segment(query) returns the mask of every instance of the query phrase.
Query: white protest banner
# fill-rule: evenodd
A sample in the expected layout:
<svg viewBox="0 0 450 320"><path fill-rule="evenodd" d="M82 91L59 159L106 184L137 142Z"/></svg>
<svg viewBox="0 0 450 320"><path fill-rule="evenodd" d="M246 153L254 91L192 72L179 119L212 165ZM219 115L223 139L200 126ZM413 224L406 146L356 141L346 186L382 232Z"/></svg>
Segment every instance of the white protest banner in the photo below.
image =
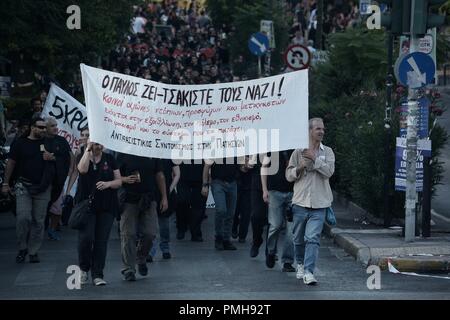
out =
<svg viewBox="0 0 450 320"><path fill-rule="evenodd" d="M245 155L308 147L308 71L304 70L271 77L241 82L198 85L175 85L165 84L90 67L82 64L81 69L91 141L99 143L112 150L136 155L168 159L211 159L237 157Z"/></svg>
<svg viewBox="0 0 450 320"><path fill-rule="evenodd" d="M42 113L43 118L50 116L55 118L58 124L58 134L67 140L72 150L78 148L80 143L80 130L87 125L87 119L86 108L78 101L52 82Z"/></svg>

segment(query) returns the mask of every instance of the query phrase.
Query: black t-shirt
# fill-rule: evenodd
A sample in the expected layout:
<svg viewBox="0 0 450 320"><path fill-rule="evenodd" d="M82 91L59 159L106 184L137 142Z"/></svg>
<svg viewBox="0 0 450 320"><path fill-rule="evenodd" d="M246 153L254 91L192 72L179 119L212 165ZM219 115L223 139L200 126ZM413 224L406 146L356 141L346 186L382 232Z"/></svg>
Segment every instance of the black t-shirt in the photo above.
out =
<svg viewBox="0 0 450 320"><path fill-rule="evenodd" d="M135 174L138 172L140 177L141 183L125 184L123 186L126 192L126 201L132 201L130 197L133 195L150 194L154 199L156 188L156 182L155 177L156 173L164 170L163 165L160 159L139 156L122 153L118 155L117 159L121 172L121 176L127 176ZM133 201L139 200L137 198Z"/></svg>
<svg viewBox="0 0 450 320"><path fill-rule="evenodd" d="M14 176L26 179L35 185L40 184L42 179L45 165L45 161L43 159L43 151L40 150L43 145L48 152L53 152L52 147L47 139L32 140L27 137L22 137L15 141L11 148L8 158L16 161L15 172Z"/></svg>
<svg viewBox="0 0 450 320"><path fill-rule="evenodd" d="M238 177L239 171L239 166L237 163L236 158L233 159L233 164L227 164L225 159L222 160L222 164L214 163L211 168L211 176L212 180L218 179L223 181L230 182L236 181Z"/></svg>
<svg viewBox="0 0 450 320"><path fill-rule="evenodd" d="M184 162L180 164L180 182L185 182L193 184L194 183L202 184L203 166L202 162L198 164L192 163L186 163Z"/></svg>
<svg viewBox="0 0 450 320"><path fill-rule="evenodd" d="M71 152L70 146L66 139L60 136L56 136L49 139L53 145L54 154L56 159L56 179L58 184L64 184L68 174L70 168L70 164Z"/></svg>
<svg viewBox="0 0 450 320"><path fill-rule="evenodd" d="M89 198L89 197L95 188L94 199L93 201L95 210L100 211L107 211L114 210L118 205L117 201L118 201L116 190L109 188L101 191L96 189L95 185L99 181L114 181L114 170L118 169L116 160L109 154L103 152L100 161L94 165L90 160L88 172L85 174L79 174L76 200L78 202ZM79 155L77 164L83 155Z"/></svg>
<svg viewBox="0 0 450 320"><path fill-rule="evenodd" d="M289 163L290 157L294 150L283 151L279 152L279 165L278 170L276 174L267 176L267 181L268 191L273 190L283 192L292 192L294 184L287 181L285 177L285 172L287 167Z"/></svg>

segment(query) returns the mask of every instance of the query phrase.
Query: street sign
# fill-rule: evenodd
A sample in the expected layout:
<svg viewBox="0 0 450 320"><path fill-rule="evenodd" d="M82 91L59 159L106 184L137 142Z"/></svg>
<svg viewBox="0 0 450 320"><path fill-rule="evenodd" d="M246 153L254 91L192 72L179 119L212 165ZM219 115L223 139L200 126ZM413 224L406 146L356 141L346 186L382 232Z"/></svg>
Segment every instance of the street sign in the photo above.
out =
<svg viewBox="0 0 450 320"><path fill-rule="evenodd" d="M369 9L369 5L371 5L371 0L360 0L359 5L359 10L361 15L366 15L370 14Z"/></svg>
<svg viewBox="0 0 450 320"><path fill-rule="evenodd" d="M275 39L274 26L273 21L269 20L261 20L260 23L260 31L264 34L269 38L269 45L271 49L274 49L275 47Z"/></svg>
<svg viewBox="0 0 450 320"><path fill-rule="evenodd" d="M296 70L300 70L308 68L310 64L311 60L311 54L307 47L297 44L295 45L291 45L286 51L284 55L285 62L287 66L291 69Z"/></svg>
<svg viewBox="0 0 450 320"><path fill-rule="evenodd" d="M257 33L252 34L248 42L248 47L251 53L257 56L262 56L269 48L269 38L261 32L257 32Z"/></svg>
<svg viewBox="0 0 450 320"><path fill-rule="evenodd" d="M424 53L420 52L413 52L403 57L403 58L398 65L398 79L403 85L408 87L411 89L415 89L423 87L426 85L434 83L435 69L434 62L432 58L428 55Z"/></svg>

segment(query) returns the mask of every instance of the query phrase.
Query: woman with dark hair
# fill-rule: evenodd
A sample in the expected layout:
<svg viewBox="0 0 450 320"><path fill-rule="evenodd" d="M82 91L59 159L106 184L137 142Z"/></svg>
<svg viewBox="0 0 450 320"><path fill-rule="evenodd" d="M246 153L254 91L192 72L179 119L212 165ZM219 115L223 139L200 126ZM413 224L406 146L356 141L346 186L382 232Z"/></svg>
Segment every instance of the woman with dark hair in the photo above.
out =
<svg viewBox="0 0 450 320"><path fill-rule="evenodd" d="M88 281L88 271L90 270L94 285L98 286L107 284L103 277L103 271L105 264L107 249L107 244L118 204L118 200L116 190L122 185L120 172L115 159L109 154L103 152L103 146L97 143L93 143L88 141L87 145L78 163L79 178L77 192L75 199L75 204L89 198L93 198L90 208L89 220L87 226L83 229L79 231L79 242L78 246L79 264L81 271L81 284L86 284Z"/></svg>

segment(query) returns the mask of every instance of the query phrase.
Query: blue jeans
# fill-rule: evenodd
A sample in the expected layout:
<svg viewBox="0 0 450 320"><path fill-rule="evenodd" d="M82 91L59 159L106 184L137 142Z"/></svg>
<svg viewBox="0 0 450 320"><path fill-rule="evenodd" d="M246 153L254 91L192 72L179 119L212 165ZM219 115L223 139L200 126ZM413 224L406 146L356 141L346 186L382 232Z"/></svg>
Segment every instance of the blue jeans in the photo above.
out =
<svg viewBox="0 0 450 320"><path fill-rule="evenodd" d="M211 184L211 188L215 203L215 236L217 240L229 241L231 236L231 232L233 219L236 207L237 199L237 185L236 181L230 182L219 180L213 180Z"/></svg>
<svg viewBox="0 0 450 320"><path fill-rule="evenodd" d="M317 260L320 244L320 238L325 218L325 208L321 209L315 209L305 208L294 204L293 209L293 221L294 225L293 229L294 241L294 252L297 263L304 265L305 271L314 272L316 260Z"/></svg>
<svg viewBox="0 0 450 320"><path fill-rule="evenodd" d="M162 253L169 253L170 251L169 243L170 241L170 231L169 226L170 216L163 216L159 215L158 218L159 223L160 239L159 243L160 249Z"/></svg>
<svg viewBox="0 0 450 320"><path fill-rule="evenodd" d="M277 245L279 234L282 229L286 229L282 255L282 263L292 263L294 254L292 234L292 222L287 222L285 213L292 200L292 192L282 192L271 190L269 193L268 220L269 224L269 228L267 240L267 252L270 254L275 254L277 250ZM284 224L286 227L282 228Z"/></svg>

